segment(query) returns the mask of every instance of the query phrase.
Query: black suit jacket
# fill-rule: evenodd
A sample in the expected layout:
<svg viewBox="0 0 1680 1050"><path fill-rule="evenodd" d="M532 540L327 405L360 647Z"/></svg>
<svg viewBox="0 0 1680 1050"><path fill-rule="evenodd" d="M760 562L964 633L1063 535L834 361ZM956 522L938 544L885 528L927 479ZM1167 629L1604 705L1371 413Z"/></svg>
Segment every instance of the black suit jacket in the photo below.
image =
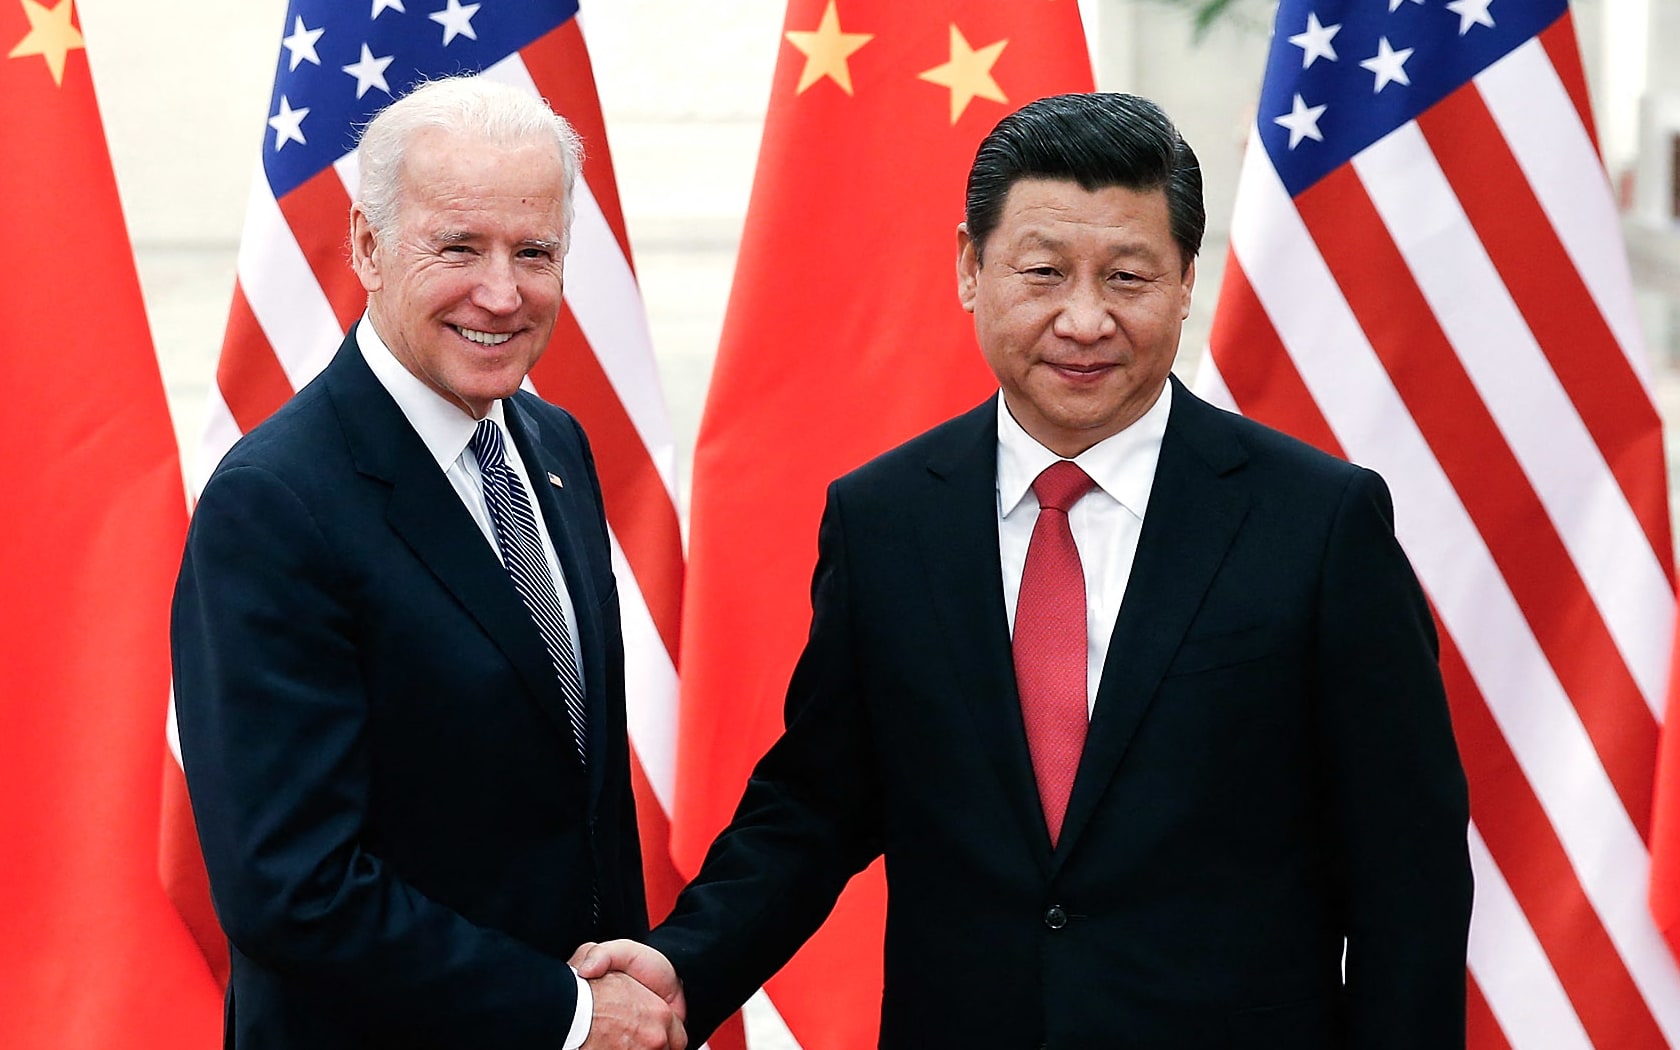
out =
<svg viewBox="0 0 1680 1050"><path fill-rule="evenodd" d="M232 449L207 484L193 516L173 612L174 682L183 761L217 912L233 948L226 1026L228 1046L266 1048L560 1047L572 1018L577 985L565 961L581 941L646 931L645 899L628 768L619 610L598 484L584 435L572 416L524 392L506 402L508 427L529 470L577 612L588 704L588 770L578 759L560 689L537 630L492 549L406 418L367 366L351 336L322 375Z"/></svg>
<svg viewBox="0 0 1680 1050"><path fill-rule="evenodd" d="M773 973L826 915L845 880L883 852L889 886L881 1046L896 1048L1446 1048L1463 1045L1465 948L1470 902L1466 791L1438 672L1433 620L1393 532L1389 496L1379 477L1195 399L1177 382L1147 515L1060 839L1052 851L1035 790L1013 676L997 541L995 400L937 428L833 484L821 528L810 638L789 686L786 732L756 769L737 813L668 921L650 936L684 977L696 1037Z"/></svg>

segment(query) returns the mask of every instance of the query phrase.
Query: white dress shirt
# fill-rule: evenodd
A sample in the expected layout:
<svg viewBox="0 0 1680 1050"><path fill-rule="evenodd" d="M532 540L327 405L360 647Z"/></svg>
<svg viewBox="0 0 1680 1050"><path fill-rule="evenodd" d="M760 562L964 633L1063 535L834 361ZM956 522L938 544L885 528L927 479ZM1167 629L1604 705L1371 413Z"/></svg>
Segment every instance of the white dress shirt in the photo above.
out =
<svg viewBox="0 0 1680 1050"><path fill-rule="evenodd" d="M478 423L411 373L394 355L364 315L356 329L356 341L367 365L397 404L455 490L499 560L501 556L483 489L482 472L469 445ZM544 524L543 513L532 485L531 476L506 425L503 401L493 402L487 415L502 431L505 458L524 488L537 524L541 545L562 608L580 683L583 679L583 665L576 614L559 560ZM561 1050L577 1050L587 1038L593 1013L593 999L589 984L578 976L578 1001L572 1024Z"/></svg>
<svg viewBox="0 0 1680 1050"><path fill-rule="evenodd" d="M1170 410L1172 391L1168 382L1152 407L1129 427L1091 447L1073 460L1096 484L1070 508L1068 519L1086 582L1087 664L1087 711L1093 708L1111 637L1128 584L1153 483ZM1012 634L1025 559L1040 507L1031 486L1042 471L1061 458L1034 439L1013 419L1001 395L998 399L997 495L999 544L1006 611Z"/></svg>

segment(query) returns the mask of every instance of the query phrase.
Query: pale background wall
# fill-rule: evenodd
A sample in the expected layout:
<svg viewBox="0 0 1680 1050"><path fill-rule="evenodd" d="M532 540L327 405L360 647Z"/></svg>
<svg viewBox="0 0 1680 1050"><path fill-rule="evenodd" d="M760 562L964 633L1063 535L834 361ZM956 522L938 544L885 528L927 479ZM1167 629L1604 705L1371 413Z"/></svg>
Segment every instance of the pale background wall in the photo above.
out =
<svg viewBox="0 0 1680 1050"><path fill-rule="evenodd" d="M80 0L79 11L183 454L194 450L225 320L244 205L264 133L268 97L283 28L285 0ZM780 34L785 0L698 4L676 0L584 0L584 17L626 216L678 446L681 496L726 300ZM1234 15L1196 43L1183 10L1157 0L1082 0L1101 87L1135 91L1159 99L1200 153L1207 176L1209 227L1196 304L1181 352L1181 372L1192 370L1215 302L1237 170L1264 63L1272 5L1262 0L1236 0ZM1680 38L1680 0L1584 0L1577 11L1606 156L1615 177L1636 173L1628 228L1645 327L1659 375L1658 392L1666 420L1680 415L1680 384L1673 371L1680 290L1680 229L1667 214L1669 132L1680 129L1680 66L1655 60ZM772 1014L762 1007L748 1016L765 1047L787 1046Z"/></svg>

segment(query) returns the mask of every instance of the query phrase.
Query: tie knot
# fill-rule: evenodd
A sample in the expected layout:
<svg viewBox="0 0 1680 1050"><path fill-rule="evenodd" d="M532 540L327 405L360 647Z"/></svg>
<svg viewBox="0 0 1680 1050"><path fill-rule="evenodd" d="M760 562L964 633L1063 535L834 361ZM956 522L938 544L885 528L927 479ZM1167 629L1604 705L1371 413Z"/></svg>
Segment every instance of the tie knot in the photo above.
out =
<svg viewBox="0 0 1680 1050"><path fill-rule="evenodd" d="M1046 468L1031 485L1041 507L1066 513L1095 483L1074 461L1060 460Z"/></svg>
<svg viewBox="0 0 1680 1050"><path fill-rule="evenodd" d="M499 428L491 419L487 418L479 421L469 444L479 461L481 468L497 468L502 465L504 457L502 436Z"/></svg>

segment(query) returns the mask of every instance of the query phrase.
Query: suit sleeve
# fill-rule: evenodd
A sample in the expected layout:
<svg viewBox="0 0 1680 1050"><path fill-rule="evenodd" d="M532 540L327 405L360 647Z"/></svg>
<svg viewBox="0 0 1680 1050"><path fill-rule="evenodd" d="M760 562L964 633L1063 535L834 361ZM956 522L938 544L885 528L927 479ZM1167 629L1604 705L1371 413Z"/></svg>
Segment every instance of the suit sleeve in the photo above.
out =
<svg viewBox="0 0 1680 1050"><path fill-rule="evenodd" d="M387 1042L430 1047L560 1047L577 1003L576 983L567 965L497 931L477 926L404 883L361 839L372 791L367 744L370 714L358 664L357 627L346 577L305 502L274 474L248 465L217 474L195 510L174 601L172 628L175 687L183 759L217 913L236 951L299 990L310 1001Z"/></svg>
<svg viewBox="0 0 1680 1050"><path fill-rule="evenodd" d="M1468 797L1439 671L1437 637L1428 605L1393 531L1392 502L1379 476L1362 469L1345 491L1327 546L1321 584L1316 701L1344 883L1347 938L1346 975L1353 1049L1462 1048L1465 1043L1465 961L1472 888L1467 848Z"/></svg>
<svg viewBox="0 0 1680 1050"><path fill-rule="evenodd" d="M680 897L671 917L650 935L650 942L672 960L684 982L691 1042L696 1045L775 973L822 924L848 880L881 853L881 804L866 711L860 691L850 623L844 517L836 488L831 486L819 533L819 555L813 583L813 616L809 637L791 678L785 709L786 731L755 768L731 823L713 844L698 875Z"/></svg>

